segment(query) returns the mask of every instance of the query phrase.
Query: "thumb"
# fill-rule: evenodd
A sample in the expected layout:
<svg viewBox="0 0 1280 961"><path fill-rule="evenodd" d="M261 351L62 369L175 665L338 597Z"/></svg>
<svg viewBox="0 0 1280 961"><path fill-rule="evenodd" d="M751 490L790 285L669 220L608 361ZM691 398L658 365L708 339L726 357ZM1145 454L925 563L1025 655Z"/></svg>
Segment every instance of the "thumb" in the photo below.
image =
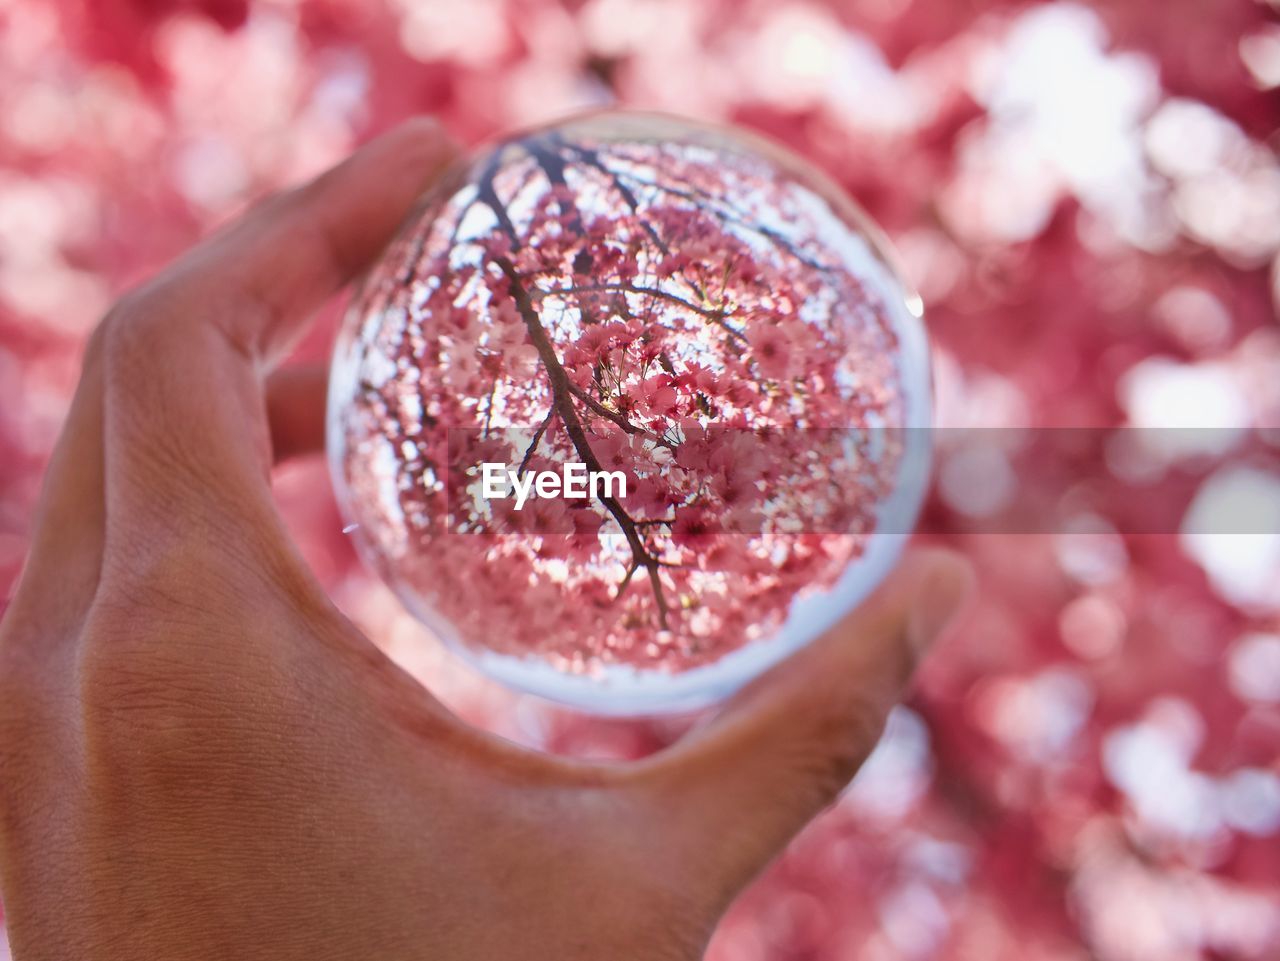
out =
<svg viewBox="0 0 1280 961"><path fill-rule="evenodd" d="M883 729L888 712L900 696L920 658L953 617L971 589L973 577L969 564L951 551L914 550L868 600L832 630L738 694L712 722L648 763L647 777L660 807L668 849L689 869L730 898L783 849L795 834L836 797L873 749Z"/></svg>

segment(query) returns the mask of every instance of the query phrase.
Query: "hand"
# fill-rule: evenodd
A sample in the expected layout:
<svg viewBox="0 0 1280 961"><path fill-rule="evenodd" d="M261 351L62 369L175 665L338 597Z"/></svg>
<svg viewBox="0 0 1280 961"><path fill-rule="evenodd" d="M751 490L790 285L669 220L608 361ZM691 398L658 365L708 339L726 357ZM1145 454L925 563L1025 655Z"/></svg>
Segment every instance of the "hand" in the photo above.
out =
<svg viewBox="0 0 1280 961"><path fill-rule="evenodd" d="M916 551L871 600L832 632L738 695L715 719L660 755L629 765L582 763L535 754L465 725L390 662L332 606L292 546L271 501L271 456L317 439L316 419L268 375L312 310L373 260L452 151L435 125L416 120L375 142L308 186L268 201L122 301L94 333L68 421L52 460L23 581L0 627L0 878L17 961L141 959L696 959L729 902L842 787L871 749L918 656L944 625L968 588L968 569L952 554Z"/></svg>

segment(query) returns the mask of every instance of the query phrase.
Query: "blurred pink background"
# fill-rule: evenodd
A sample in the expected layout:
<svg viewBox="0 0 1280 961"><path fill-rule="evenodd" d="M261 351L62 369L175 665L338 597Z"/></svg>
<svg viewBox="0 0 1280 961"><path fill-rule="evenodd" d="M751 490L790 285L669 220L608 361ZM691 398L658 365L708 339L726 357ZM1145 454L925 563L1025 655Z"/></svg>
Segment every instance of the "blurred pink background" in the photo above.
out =
<svg viewBox="0 0 1280 961"><path fill-rule="evenodd" d="M941 457L927 527L972 555L980 570L980 599L936 655L855 785L736 906L712 946L714 961L770 959L1259 959L1280 957L1280 453L1233 460L1237 430L1280 425L1280 162L1280 22L1264 0L1098 0L1092 4L935 0L585 0L385 0L0 0L0 596L8 596L23 558L42 469L68 405L84 337L115 296L257 196L322 169L372 133L413 112L434 112L464 141L595 105L622 104L747 125L782 140L838 178L890 233L925 301L936 352L939 421L950 426L1203 426L1211 449L1173 448L1140 481L1142 497L1178 517L1225 497L1258 505L1258 533L1135 534L1123 507L1099 511L1083 493L1059 534L972 533L1003 508L1002 477L1017 440ZM319 460L282 469L278 494L298 539L336 597L379 642L465 715L520 741L567 753L625 757L651 751L678 735L680 725L597 722L501 691L453 662L353 560ZM334 310L302 350L322 358ZM1097 476L1124 467L1100 460Z"/></svg>

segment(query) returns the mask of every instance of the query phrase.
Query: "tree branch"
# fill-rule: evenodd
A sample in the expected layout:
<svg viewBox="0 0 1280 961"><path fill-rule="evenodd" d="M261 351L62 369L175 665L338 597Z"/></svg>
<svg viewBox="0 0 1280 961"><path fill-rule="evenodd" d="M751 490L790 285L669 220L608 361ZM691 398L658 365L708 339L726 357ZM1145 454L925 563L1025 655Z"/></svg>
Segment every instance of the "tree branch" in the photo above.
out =
<svg viewBox="0 0 1280 961"><path fill-rule="evenodd" d="M728 315L723 308L713 308L703 307L661 288L619 283L595 283L593 284L577 284L567 287L539 288L535 292L535 296L541 297L594 292L608 292L631 293L663 299L684 307L712 321L741 343L747 343L746 335L727 324Z"/></svg>
<svg viewBox="0 0 1280 961"><path fill-rule="evenodd" d="M549 410L545 419L534 435L523 456L516 475L522 477L529 463L548 427L555 416L556 410L554 404Z"/></svg>
<svg viewBox="0 0 1280 961"><path fill-rule="evenodd" d="M510 291L531 340L540 357L552 391L552 408L559 415L572 444L590 472L605 473L592 448L584 426L573 402L572 384L558 356L530 295L524 286L514 264L508 256L497 255L494 260L508 281ZM669 607L660 575L660 560L649 551L634 521L617 499L611 496L599 495L598 499L618 524L632 552L633 563L646 569L655 596L661 629L669 630ZM499 223L512 237L514 246L518 243L510 217L497 195L491 177L480 184L480 196L494 211Z"/></svg>

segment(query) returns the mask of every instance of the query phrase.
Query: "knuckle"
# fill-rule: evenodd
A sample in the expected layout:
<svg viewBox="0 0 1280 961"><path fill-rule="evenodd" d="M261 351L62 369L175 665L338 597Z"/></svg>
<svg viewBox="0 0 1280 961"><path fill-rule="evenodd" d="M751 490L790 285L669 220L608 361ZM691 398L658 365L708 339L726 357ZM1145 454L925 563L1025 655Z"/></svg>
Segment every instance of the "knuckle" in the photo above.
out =
<svg viewBox="0 0 1280 961"><path fill-rule="evenodd" d="M230 652L214 632L196 632L170 611L158 618L156 608L143 602L116 603L110 611L94 611L85 632L78 660L76 696L86 751L103 769L158 772L182 768L206 755L211 748L236 744L250 728L256 713L268 696L252 682L260 672L255 665L237 665L235 661L252 655L247 645Z"/></svg>
<svg viewBox="0 0 1280 961"><path fill-rule="evenodd" d="M174 332L174 324L169 318L180 315L165 282L158 280L151 284L125 294L110 311L95 332L96 343L91 345L114 389L123 391L125 396L132 396L137 390L149 386L145 371L154 368L158 355L164 351Z"/></svg>
<svg viewBox="0 0 1280 961"><path fill-rule="evenodd" d="M157 801L191 796L207 803L230 797L238 798L271 780L307 751L315 733L314 714L306 710L278 664L238 666L223 658L156 634L113 649L101 645L83 654L78 689L80 741L88 790L99 804L119 804L130 810Z"/></svg>
<svg viewBox="0 0 1280 961"><path fill-rule="evenodd" d="M234 618L237 608L229 592L209 569L210 564L197 545L198 538L151 534L125 540L104 558L101 591L93 606L89 623L93 641L125 649L159 627L173 629L195 626L202 614L222 613L216 605L222 604L227 616Z"/></svg>
<svg viewBox="0 0 1280 961"><path fill-rule="evenodd" d="M193 556L193 549L178 547L122 574L114 570L90 611L81 636L77 675L81 704L90 717L101 719L126 718L132 723L151 718L163 725L193 717L203 724L210 710L254 712L267 707L275 695L286 696L298 674L300 651L291 609L265 592L253 594L248 586L214 574L202 557Z"/></svg>
<svg viewBox="0 0 1280 961"><path fill-rule="evenodd" d="M221 337L232 349L248 349L233 336L240 328L231 321L252 305L239 302L242 298L235 283L213 283L190 264L180 261L146 283L125 293L110 310L95 333L100 339L101 356L108 369L132 372L139 367L154 368L158 359L174 354L187 357L211 345L200 338Z"/></svg>
<svg viewBox="0 0 1280 961"><path fill-rule="evenodd" d="M84 631L77 673L80 702L86 719L92 721L114 718L122 714L144 715L152 709L169 710L181 707L192 693L192 670L188 662L186 640L164 630L155 607L138 600L96 606Z"/></svg>
<svg viewBox="0 0 1280 961"><path fill-rule="evenodd" d="M100 326L105 344L113 348L139 346L140 334L152 334L155 330L172 326L173 319L182 317L182 290L169 271L159 275L147 282L124 293L109 311Z"/></svg>
<svg viewBox="0 0 1280 961"><path fill-rule="evenodd" d="M78 675L84 692L99 698L105 688L111 697L130 694L127 704L152 702L155 686L189 683L217 669L227 638L238 634L248 626L236 612L239 608L212 577L202 583L179 568L184 565L169 552L164 557L153 556L145 569L136 569L127 577L113 576L109 587L91 608L82 633Z"/></svg>
<svg viewBox="0 0 1280 961"><path fill-rule="evenodd" d="M99 593L94 603L92 625L101 630L140 635L159 629L183 637L210 637L227 649L270 636L291 637L290 625L325 613L328 599L312 586L306 566L293 555L289 545L282 537L248 541L234 526L239 519L212 512L207 516L193 512L183 516L181 527L150 526L138 533L122 532L104 559Z"/></svg>

